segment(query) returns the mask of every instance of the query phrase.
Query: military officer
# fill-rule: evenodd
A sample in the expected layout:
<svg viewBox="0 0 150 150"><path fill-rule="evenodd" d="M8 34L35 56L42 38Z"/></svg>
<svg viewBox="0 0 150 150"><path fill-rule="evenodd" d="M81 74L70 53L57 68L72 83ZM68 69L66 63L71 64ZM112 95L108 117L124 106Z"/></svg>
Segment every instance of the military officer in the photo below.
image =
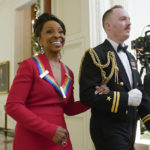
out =
<svg viewBox="0 0 150 150"><path fill-rule="evenodd" d="M142 96L142 92L143 88L141 81L140 76L138 72L135 58L126 50L127 48L123 42L128 39L130 32L130 28L131 24L129 15L123 7L118 4L105 12L103 16L103 26L105 31L107 35L107 39L101 44L92 49L89 49L86 51L81 64L79 80L80 86L80 99L82 103L91 107L90 134L96 149L97 150L134 150L134 146L136 126L138 117L138 109L142 112L143 116L148 115L146 110L145 114L142 111L143 107L140 108L141 100L145 102L147 97ZM102 94L95 92L95 86L105 84L106 84L110 88L110 92L107 94Z"/></svg>

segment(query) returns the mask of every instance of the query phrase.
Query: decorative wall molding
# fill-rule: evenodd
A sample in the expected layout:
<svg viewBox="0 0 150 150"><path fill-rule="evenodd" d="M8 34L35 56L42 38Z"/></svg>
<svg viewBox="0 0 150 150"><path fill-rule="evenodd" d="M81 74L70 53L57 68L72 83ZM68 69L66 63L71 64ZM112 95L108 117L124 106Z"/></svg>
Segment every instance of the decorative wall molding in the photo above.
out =
<svg viewBox="0 0 150 150"><path fill-rule="evenodd" d="M28 0L24 1L26 0L22 1L18 0L19 1L15 2L15 7L14 5L15 9L20 10L21 10L32 5L32 4L36 3L36 0Z"/></svg>
<svg viewBox="0 0 150 150"><path fill-rule="evenodd" d="M105 38L106 37L102 24L102 17L105 11L109 8L111 4L110 5L110 0L97 0L93 1L92 0L88 1L90 2L90 43L93 48L95 46L102 42Z"/></svg>

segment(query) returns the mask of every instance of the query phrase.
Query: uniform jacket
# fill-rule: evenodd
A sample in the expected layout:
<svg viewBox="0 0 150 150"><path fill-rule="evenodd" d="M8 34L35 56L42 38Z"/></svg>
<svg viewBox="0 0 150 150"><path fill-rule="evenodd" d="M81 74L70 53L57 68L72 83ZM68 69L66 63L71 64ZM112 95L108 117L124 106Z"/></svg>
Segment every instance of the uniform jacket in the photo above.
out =
<svg viewBox="0 0 150 150"><path fill-rule="evenodd" d="M150 131L150 74L146 74L144 78L144 87L143 92L145 96L146 97L144 101L142 101L142 102L138 109L140 111L138 111L141 118L147 129Z"/></svg>
<svg viewBox="0 0 150 150"><path fill-rule="evenodd" d="M95 94L95 86L100 85L102 80L100 68L99 68L94 64L90 54L87 51L84 57L82 62L79 83L80 81L80 99L82 103L91 107L92 109L92 115L98 117L101 122L103 122L102 118L105 120L109 118L110 119L121 122L132 122L136 121L138 117L137 112L138 112L138 108L136 107L128 106L128 93L131 89L130 83L125 70L121 61L116 52L108 41L109 40L105 40L105 42L98 46L94 48L94 49L98 56L101 63L102 64L106 64L107 62L107 55L108 51L110 51L114 52L116 60L117 65L119 69L118 76L119 81L118 85L115 81L115 75L113 75L111 79L108 83L107 85L110 89L110 91L108 94L104 94L100 95L99 94ZM131 88L137 88L141 90L143 89L142 85L139 73L138 74L136 62L133 56L127 51L126 53L129 60L132 72L133 82L133 87ZM104 70L106 73L107 77L110 73L112 64L111 64L106 68ZM146 97L143 96L143 100L141 101L145 101ZM141 112L143 108L139 108ZM146 112L149 114L150 110L149 112Z"/></svg>
<svg viewBox="0 0 150 150"><path fill-rule="evenodd" d="M73 89L73 85L74 79L72 71L67 67L70 73L69 77L66 73L66 71L62 62L59 63L61 64L62 84L66 78L70 78L72 83L70 84L66 98L62 98L60 102L60 97L61 97L52 85L42 78L41 78L35 61L33 58L29 58L21 63L18 70L9 93L6 105L6 112L13 118L17 121L16 129L15 131L15 135L14 150L26 150L27 148L31 150L46 150L61 149L63 148L52 142L52 138L54 135L58 126L66 127L63 114L74 115L83 112L89 108L83 105L78 101L74 103ZM41 61L44 66L45 70L48 70L49 74L53 76L51 68L49 62L47 58L44 54L40 54L38 57ZM71 146L70 139L68 139L68 147L62 149L64 150L72 150ZM54 145L54 147L50 146Z"/></svg>

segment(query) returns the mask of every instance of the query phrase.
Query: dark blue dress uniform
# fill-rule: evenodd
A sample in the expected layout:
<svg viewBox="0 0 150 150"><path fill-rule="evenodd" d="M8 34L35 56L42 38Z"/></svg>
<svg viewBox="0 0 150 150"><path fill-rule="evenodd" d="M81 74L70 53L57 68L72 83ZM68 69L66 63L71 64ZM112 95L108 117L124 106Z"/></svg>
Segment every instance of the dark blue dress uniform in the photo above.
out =
<svg viewBox="0 0 150 150"><path fill-rule="evenodd" d="M144 81L144 87L143 92L145 93L144 96L146 97L144 102L143 100L142 102L138 109L140 110L138 111L141 118L147 129L150 131L150 99L149 101L150 97L150 73L146 75L145 74Z"/></svg>
<svg viewBox="0 0 150 150"><path fill-rule="evenodd" d="M138 107L128 106L128 91L129 91L133 88L137 88L141 90L143 88L139 74L137 70L136 61L134 57L130 53L126 51L127 56L129 60L132 72L133 78L133 84L132 88L129 82L126 72L122 63L116 52L107 39L105 42L98 46L94 48L94 50L89 49L85 54L82 60L80 71L79 79L80 87L80 99L82 103L91 107L91 111L90 130L91 137L97 150L134 150L134 143L135 139L136 125L138 118L138 108L141 113L144 106L137 108ZM95 94L95 86L106 83L110 90L109 94ZM147 101L145 99L149 97L143 97L143 101ZM148 111L146 111L143 115L147 115ZM114 56L109 55L109 53L113 54Z"/></svg>

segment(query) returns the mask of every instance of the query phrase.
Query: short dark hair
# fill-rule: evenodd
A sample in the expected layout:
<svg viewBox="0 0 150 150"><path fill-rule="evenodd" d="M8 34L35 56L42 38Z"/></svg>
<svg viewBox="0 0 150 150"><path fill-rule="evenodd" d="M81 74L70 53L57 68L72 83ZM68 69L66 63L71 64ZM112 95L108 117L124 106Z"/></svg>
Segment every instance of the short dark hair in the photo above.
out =
<svg viewBox="0 0 150 150"><path fill-rule="evenodd" d="M47 21L57 21L55 22L59 23L63 30L64 36L66 33L66 31L64 23L54 15L52 14L46 13L44 13L38 17L35 21L34 26L33 24L34 34L35 38L39 37L42 29L44 25Z"/></svg>
<svg viewBox="0 0 150 150"><path fill-rule="evenodd" d="M116 5L106 11L104 14L102 20L104 30L105 28L104 24L105 22L105 21L110 15L114 9L118 8L122 8L124 7L120 5Z"/></svg>

